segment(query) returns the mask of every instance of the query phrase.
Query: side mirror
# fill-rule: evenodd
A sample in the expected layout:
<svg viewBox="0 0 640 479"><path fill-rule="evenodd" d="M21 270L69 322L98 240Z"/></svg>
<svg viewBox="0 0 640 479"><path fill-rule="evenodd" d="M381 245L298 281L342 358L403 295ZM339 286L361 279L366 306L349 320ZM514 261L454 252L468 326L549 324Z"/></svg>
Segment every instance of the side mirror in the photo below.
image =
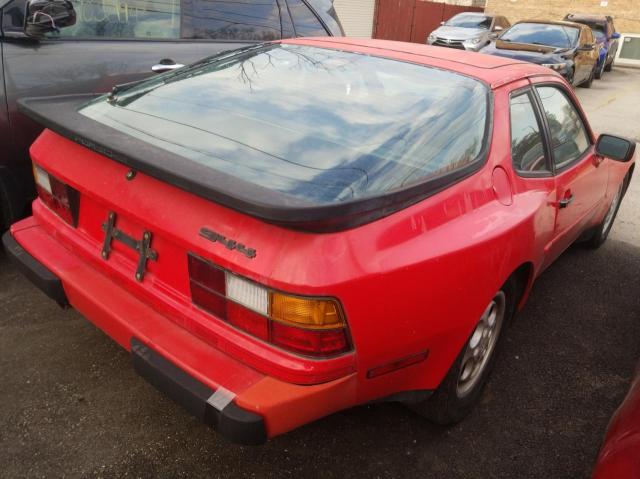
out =
<svg viewBox="0 0 640 479"><path fill-rule="evenodd" d="M611 39L619 39L621 36L621 34L617 32L615 32L611 35Z"/></svg>
<svg viewBox="0 0 640 479"><path fill-rule="evenodd" d="M24 32L28 37L39 38L50 32L58 32L60 28L71 26L76 23L76 13L72 4L69 0L30 0L27 4L26 9Z"/></svg>
<svg viewBox="0 0 640 479"><path fill-rule="evenodd" d="M597 141L595 149L598 155L617 161L624 162L630 161L634 156L636 146L635 142L619 137L607 134L601 134Z"/></svg>

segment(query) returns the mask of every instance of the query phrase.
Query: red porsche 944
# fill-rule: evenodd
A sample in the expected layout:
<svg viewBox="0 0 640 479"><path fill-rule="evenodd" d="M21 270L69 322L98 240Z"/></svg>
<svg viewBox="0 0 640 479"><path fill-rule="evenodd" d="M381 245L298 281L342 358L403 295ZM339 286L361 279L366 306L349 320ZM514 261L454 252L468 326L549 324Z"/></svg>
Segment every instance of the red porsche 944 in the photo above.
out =
<svg viewBox="0 0 640 479"><path fill-rule="evenodd" d="M535 278L577 239L595 247L605 242L633 172L634 143L611 135L595 136L569 85L550 69L508 59L422 45L355 39L294 39L231 51L149 80L116 87L109 95L27 99L20 107L47 128L30 149L38 195L31 217L15 224L3 238L8 253L31 280L61 305L71 305L130 352L137 372L234 442L255 444L336 411L373 400L399 400L439 424L461 421L481 395L511 318L523 304Z"/></svg>

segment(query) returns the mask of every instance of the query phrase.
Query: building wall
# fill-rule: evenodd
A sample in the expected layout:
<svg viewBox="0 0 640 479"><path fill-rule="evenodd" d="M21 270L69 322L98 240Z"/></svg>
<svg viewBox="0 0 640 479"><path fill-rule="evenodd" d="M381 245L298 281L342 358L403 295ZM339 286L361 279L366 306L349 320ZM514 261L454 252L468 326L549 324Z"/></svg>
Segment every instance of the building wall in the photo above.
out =
<svg viewBox="0 0 640 479"><path fill-rule="evenodd" d="M608 15L613 17L617 31L624 33L640 33L640 0L486 0L486 11L504 15L513 23L520 20L533 19L562 19L568 13L590 13Z"/></svg>
<svg viewBox="0 0 640 479"><path fill-rule="evenodd" d="M345 31L346 36L359 37L365 37L369 38L372 36L375 5L375 0L334 0L334 5Z"/></svg>

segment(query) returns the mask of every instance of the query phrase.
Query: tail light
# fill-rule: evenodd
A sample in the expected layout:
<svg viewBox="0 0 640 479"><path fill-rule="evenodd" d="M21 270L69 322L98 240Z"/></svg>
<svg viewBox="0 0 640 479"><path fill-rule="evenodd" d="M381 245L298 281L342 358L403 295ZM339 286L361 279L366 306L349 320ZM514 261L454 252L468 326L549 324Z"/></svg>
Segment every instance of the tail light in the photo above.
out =
<svg viewBox="0 0 640 479"><path fill-rule="evenodd" d="M335 299L305 297L297 296L271 290L254 282L224 270L190 253L188 259L191 293L193 304L244 331L269 343L295 353L316 357L330 357L349 351L351 347L349 342L346 322L341 307Z"/></svg>
<svg viewBox="0 0 640 479"><path fill-rule="evenodd" d="M50 209L70 225L77 226L79 207L79 192L51 175L40 167L34 164L33 169L37 193L42 202L47 205Z"/></svg>

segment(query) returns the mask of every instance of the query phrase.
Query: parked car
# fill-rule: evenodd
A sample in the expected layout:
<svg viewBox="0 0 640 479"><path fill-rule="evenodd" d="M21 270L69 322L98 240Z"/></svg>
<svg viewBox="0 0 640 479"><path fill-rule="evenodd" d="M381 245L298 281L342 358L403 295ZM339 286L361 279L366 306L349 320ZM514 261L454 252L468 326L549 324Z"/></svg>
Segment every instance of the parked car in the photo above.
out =
<svg viewBox="0 0 640 479"><path fill-rule="evenodd" d="M136 0L132 2L89 2L58 0L0 0L0 16L2 23L0 42L0 151L0 232L28 212L27 207L35 193L27 148L41 131L39 125L18 112L17 99L25 97L108 92L114 85L142 79L157 72L167 71L222 51L281 37L343 35L342 30L330 0L266 0L260 3L249 1L197 0L182 3L171 0Z"/></svg>
<svg viewBox="0 0 640 479"><path fill-rule="evenodd" d="M558 74L537 65L422 45L350 38L286 40L252 47L116 90L99 98L75 95L22 101L24 111L47 128L31 148L38 194L31 217L14 224L2 238L9 255L27 276L60 304L73 306L133 354L135 370L232 440L254 444L341 409L376 400L403 401L438 424L460 421L478 400L514 311L523 305L534 279L579 237L595 248L606 240L632 174L635 143L609 135L595 137L572 90Z"/></svg>
<svg viewBox="0 0 640 479"><path fill-rule="evenodd" d="M571 22L530 20L517 23L503 33L497 40L481 50L481 53L517 59L542 65L557 71L572 85L590 87L595 76L599 53L596 49L594 36L590 28L585 25Z"/></svg>
<svg viewBox="0 0 640 479"><path fill-rule="evenodd" d="M565 18L565 20L587 25L591 28L595 38L596 43L596 47L600 52L598 63L595 74L595 79L600 79L605 71L611 71L617 50L618 51L620 34L615 31L615 27L611 16L584 14L568 14Z"/></svg>
<svg viewBox="0 0 640 479"><path fill-rule="evenodd" d="M464 12L454 16L446 22L442 22L440 27L433 31L427 38L427 44L452 48L476 51L485 46L502 31L510 26L508 20L503 16L471 12Z"/></svg>
<svg viewBox="0 0 640 479"><path fill-rule="evenodd" d="M640 477L640 425L640 368L638 368L635 378L626 397L611 419L602 447L600 451L592 479L611 479L634 478Z"/></svg>

